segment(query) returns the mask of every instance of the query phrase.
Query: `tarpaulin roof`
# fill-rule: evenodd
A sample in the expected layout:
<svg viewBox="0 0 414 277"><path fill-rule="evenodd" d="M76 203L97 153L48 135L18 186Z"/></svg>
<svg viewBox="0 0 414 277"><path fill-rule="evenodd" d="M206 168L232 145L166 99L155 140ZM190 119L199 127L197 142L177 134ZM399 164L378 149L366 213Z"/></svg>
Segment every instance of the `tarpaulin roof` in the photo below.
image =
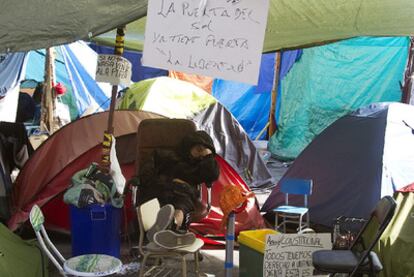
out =
<svg viewBox="0 0 414 277"><path fill-rule="evenodd" d="M10 51L14 52L45 48L56 45L64 44L82 39L86 40L90 37L109 31L121 25L135 20L145 15L147 6L147 1L141 0L125 0L121 1L105 0L24 0L17 1L0 0L0 53Z"/></svg>
<svg viewBox="0 0 414 277"><path fill-rule="evenodd" d="M400 101L401 97L400 83L402 82L408 54L409 41L408 37L358 37L318 47L304 49L301 59L295 64L287 75L280 83L281 89L279 93L280 101L280 111L278 119L278 130L269 140L268 147L272 154L282 159L293 159L320 133L335 120L351 111L375 102Z"/></svg>
<svg viewBox="0 0 414 277"><path fill-rule="evenodd" d="M304 46L359 36L401 36L414 34L414 22L411 17L414 10L414 2L409 0L305 0L270 0L270 5L263 52L269 52L281 49ZM143 18L127 25L126 40L126 47L136 50L142 50L143 46L145 25L147 19ZM114 45L115 39L115 31L95 38L97 42L109 45Z"/></svg>
<svg viewBox="0 0 414 277"><path fill-rule="evenodd" d="M22 51L47 47L71 42L81 39L88 39L140 18L143 18L127 26L126 46L132 49L142 50L143 38L147 5L147 0L125 0L121 1L103 0L30 0L22 0L16 1L0 0L0 52L11 51ZM270 0L270 7L264 47L264 52L359 36L410 35L414 34L414 22L412 18L414 2L410 0L276 0ZM110 38L107 42L114 45L114 38ZM108 35L97 39L102 42Z"/></svg>

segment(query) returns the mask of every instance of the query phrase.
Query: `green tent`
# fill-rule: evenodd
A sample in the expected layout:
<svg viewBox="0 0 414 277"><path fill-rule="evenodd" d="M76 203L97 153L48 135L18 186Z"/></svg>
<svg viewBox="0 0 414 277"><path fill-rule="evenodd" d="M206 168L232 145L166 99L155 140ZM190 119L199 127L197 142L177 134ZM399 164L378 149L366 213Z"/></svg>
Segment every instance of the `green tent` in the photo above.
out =
<svg viewBox="0 0 414 277"><path fill-rule="evenodd" d="M402 36L414 34L414 22L411 17L414 9L414 1L408 0L293 0L270 0L270 6L263 52L269 52L288 48L308 46L358 36ZM143 47L146 17L144 17L127 25L125 44L128 49L142 51ZM93 38L96 43L110 46L114 46L115 38L115 31Z"/></svg>
<svg viewBox="0 0 414 277"><path fill-rule="evenodd" d="M35 241L25 241L15 234L2 224L0 222L0 276L7 277L43 277L48 276L48 271L46 267L47 257L43 255L40 248Z"/></svg>
<svg viewBox="0 0 414 277"><path fill-rule="evenodd" d="M384 266L384 269L380 276L387 277L401 277L414 276L414 264L413 260L414 248L414 192L399 192L394 196L397 203L397 209L393 218L389 225L381 237L379 243L374 251L378 253Z"/></svg>

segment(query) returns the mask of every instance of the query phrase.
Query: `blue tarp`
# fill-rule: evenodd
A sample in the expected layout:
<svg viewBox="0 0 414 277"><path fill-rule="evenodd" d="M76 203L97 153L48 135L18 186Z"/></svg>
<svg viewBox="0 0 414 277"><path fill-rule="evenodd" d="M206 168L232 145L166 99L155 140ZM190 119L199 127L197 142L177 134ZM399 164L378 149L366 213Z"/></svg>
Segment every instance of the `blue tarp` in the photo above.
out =
<svg viewBox="0 0 414 277"><path fill-rule="evenodd" d="M72 120L76 118L84 113L86 109L93 107L96 111L108 109L110 102L110 97L111 89L108 84L96 83L94 79L97 61L97 54L93 51L83 42L76 42L71 44L55 47L56 58L55 65L56 83L61 82L68 90L62 98L62 102L69 106ZM45 50L38 50L36 51L30 51L26 72L26 79L33 79L39 82L44 82Z"/></svg>
<svg viewBox="0 0 414 277"><path fill-rule="evenodd" d="M385 101L400 101L401 97L400 85L407 60L409 40L407 37L388 37L376 38L360 37L322 46L305 49L301 58L281 82L281 104L278 122L278 131L269 141L269 150L278 157L284 159L293 159L311 142L313 138L338 118L352 110L371 103Z"/></svg>
<svg viewBox="0 0 414 277"><path fill-rule="evenodd" d="M271 93L274 82L275 52L268 54L263 54L261 62L259 81L257 86L253 86L242 83L217 79L213 81L212 93L237 119L244 128L251 139L255 139L265 127L269 119L271 97ZM282 51L279 77L281 81L284 78L296 61L301 55L302 50ZM276 119L278 114L278 100L276 106ZM266 137L266 132L264 132L261 138Z"/></svg>

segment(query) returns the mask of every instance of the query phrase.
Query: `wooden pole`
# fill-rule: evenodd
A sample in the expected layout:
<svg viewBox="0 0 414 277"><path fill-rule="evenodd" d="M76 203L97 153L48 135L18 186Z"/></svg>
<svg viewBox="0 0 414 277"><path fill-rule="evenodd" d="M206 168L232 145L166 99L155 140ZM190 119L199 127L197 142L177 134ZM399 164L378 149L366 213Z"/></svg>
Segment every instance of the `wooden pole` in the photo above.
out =
<svg viewBox="0 0 414 277"><path fill-rule="evenodd" d="M272 86L271 103L269 119L269 129L268 134L269 138L274 134L277 128L275 118L275 113L277 96L278 92L279 78L280 68L281 56L280 51L277 51L275 57L275 62L274 79L273 88Z"/></svg>
<svg viewBox="0 0 414 277"><path fill-rule="evenodd" d="M115 106L117 97L118 89L118 85L113 85L112 88L111 100L110 104L108 120L107 129L104 134L104 138L103 142L101 166L103 170L109 172L110 164L110 151L112 144L112 136L114 132L114 128L113 126ZM115 55L122 56L124 50L124 46L125 26L122 26L117 28L116 40L114 52Z"/></svg>
<svg viewBox="0 0 414 277"><path fill-rule="evenodd" d="M55 120L54 111L55 113L55 100L56 96L54 91L53 86L55 76L54 64L55 58L53 48L46 48L45 65L45 70L44 87L42 95L41 106L41 118L40 127L42 131L45 131L51 134L56 131Z"/></svg>

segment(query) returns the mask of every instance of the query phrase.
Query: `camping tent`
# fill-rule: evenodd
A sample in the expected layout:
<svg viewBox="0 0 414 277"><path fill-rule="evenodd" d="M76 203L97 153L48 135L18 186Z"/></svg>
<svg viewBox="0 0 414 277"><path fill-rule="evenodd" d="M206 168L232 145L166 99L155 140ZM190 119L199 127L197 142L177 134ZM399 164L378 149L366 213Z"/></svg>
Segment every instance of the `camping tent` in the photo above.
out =
<svg viewBox="0 0 414 277"><path fill-rule="evenodd" d="M127 26L127 47L142 50L143 37L147 4L147 0L129 0L121 1L99 0L84 0L70 1L66 0L32 1L27 0L13 1L1 0L0 22L0 52L32 50L71 42L81 39L89 40L90 38L142 17L142 19ZM414 23L412 19L412 12L414 4L411 0L361 0L339 1L326 0L312 1L300 0L290 1L270 0L270 6L264 47L263 52L273 51L283 48L288 48L364 35L382 36L387 35L409 35L414 33ZM115 40L113 36L104 36L112 45ZM193 1L196 9L199 5L199 1Z"/></svg>
<svg viewBox="0 0 414 277"><path fill-rule="evenodd" d="M142 110L153 112L171 118L187 118L193 120L199 129L206 131L213 138L217 151L245 181L251 188L261 188L271 186L273 182L272 177L253 144L243 129L234 117L212 96L196 86L188 82L166 77L160 77L146 80L133 84L126 92L119 105L119 109Z"/></svg>
<svg viewBox="0 0 414 277"><path fill-rule="evenodd" d="M40 248L35 241L25 241L8 229L7 227L0 223L0 276L11 277L34 276L41 277L48 276L47 267L46 268L47 260L44 256Z"/></svg>
<svg viewBox="0 0 414 277"><path fill-rule="evenodd" d="M71 176L76 172L88 166L91 162L100 161L102 153L101 142L102 136L107 126L108 111L81 118L63 127L46 140L34 153L21 171L13 187L14 213L9 221L9 227L13 230L27 220L31 207L35 204L42 206L46 217L46 224L52 224L58 228L69 229L68 212L68 205L62 205L61 193L65 191L69 185ZM136 133L139 123L146 118L158 118L163 117L150 112L140 111L115 111L114 120L114 135L117 139L116 144L117 154L123 173L127 179L131 178L134 174L135 151L130 149L136 149ZM223 158L217 157L220 167L220 177L213 187L212 209L208 217L194 227L202 233L210 233L221 234L220 226L223 215L219 207L219 199L213 195L218 195L223 186L231 184L238 186L248 192L248 187L232 167ZM263 220L259 212L255 199L249 199L246 211L238 214L236 224L236 231L253 228L260 228L264 226ZM226 146L220 145L221 150Z"/></svg>
<svg viewBox="0 0 414 277"><path fill-rule="evenodd" d="M282 178L300 178L313 179L314 183L313 192L309 200L311 221L315 223L330 226L333 219L341 215L357 217L367 217L379 199L386 195L392 195L394 191L406 185L414 180L414 150L414 106L398 103L377 103L357 110L341 118L327 128L309 144L289 168ZM284 197L277 185L262 207L262 211L269 212L274 208L284 202ZM292 204L300 204L301 197L293 198Z"/></svg>
<svg viewBox="0 0 414 277"><path fill-rule="evenodd" d="M407 187L407 188L395 193L394 197L397 203L397 207L393 218L381 237L379 242L374 250L379 256L384 266L384 270L381 274L381 276L388 277L397 277L414 276L414 265L412 262L412 253L414 253L414 182L413 185Z"/></svg>

